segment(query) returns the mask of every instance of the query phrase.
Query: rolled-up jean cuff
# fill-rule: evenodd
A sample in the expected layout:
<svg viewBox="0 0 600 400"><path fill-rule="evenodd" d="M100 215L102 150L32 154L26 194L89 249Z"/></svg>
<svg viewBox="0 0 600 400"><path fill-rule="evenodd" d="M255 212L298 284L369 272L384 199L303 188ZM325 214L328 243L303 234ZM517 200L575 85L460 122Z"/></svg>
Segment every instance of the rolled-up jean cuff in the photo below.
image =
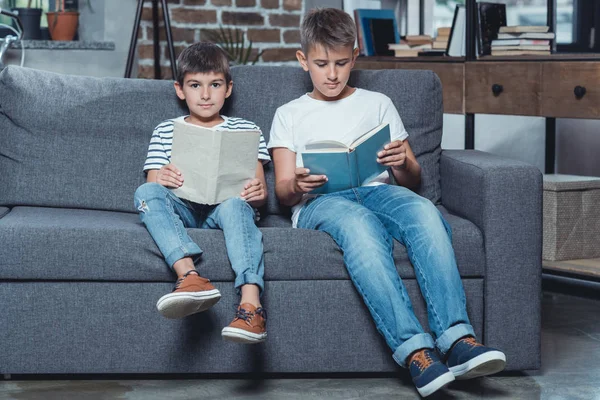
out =
<svg viewBox="0 0 600 400"><path fill-rule="evenodd" d="M420 349L428 348L429 349L434 349L435 345L433 339L429 334L425 333L421 333L416 335L412 337L397 348L393 355L393 359L402 367L407 368L406 361L407 357L414 352Z"/></svg>
<svg viewBox="0 0 600 400"><path fill-rule="evenodd" d="M262 295L264 288L264 283L263 278L256 274L252 273L245 273L238 276L235 280L234 285L236 289L237 294L239 295L241 290L241 286L247 284L254 284L259 287L260 295Z"/></svg>
<svg viewBox="0 0 600 400"><path fill-rule="evenodd" d="M439 351L442 355L446 354L450 349L453 344L459 339L468 335L475 336L474 332L473 327L469 324L462 323L462 324L455 325L446 330L436 341L436 346Z"/></svg>
<svg viewBox="0 0 600 400"><path fill-rule="evenodd" d="M192 257L196 261L197 257L201 255L202 251L198 245L192 242L188 242L183 244L183 246L178 247L165 257L165 259L170 268L172 269L175 262L185 257Z"/></svg>

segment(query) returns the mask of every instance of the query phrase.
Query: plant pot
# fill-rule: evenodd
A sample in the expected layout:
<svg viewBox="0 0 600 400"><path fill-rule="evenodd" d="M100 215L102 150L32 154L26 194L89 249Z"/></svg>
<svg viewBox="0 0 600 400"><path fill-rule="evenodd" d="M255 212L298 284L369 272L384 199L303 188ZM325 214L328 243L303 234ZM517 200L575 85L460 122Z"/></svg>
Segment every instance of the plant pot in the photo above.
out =
<svg viewBox="0 0 600 400"><path fill-rule="evenodd" d="M42 9L34 8L14 8L13 10L19 17L23 26L23 39L32 40L39 40L42 38L40 24L41 17L42 13ZM16 23L13 22L13 27L14 25L16 29Z"/></svg>
<svg viewBox="0 0 600 400"><path fill-rule="evenodd" d="M72 41L77 31L78 25L79 12L47 12L48 27L50 34L52 40L61 41Z"/></svg>

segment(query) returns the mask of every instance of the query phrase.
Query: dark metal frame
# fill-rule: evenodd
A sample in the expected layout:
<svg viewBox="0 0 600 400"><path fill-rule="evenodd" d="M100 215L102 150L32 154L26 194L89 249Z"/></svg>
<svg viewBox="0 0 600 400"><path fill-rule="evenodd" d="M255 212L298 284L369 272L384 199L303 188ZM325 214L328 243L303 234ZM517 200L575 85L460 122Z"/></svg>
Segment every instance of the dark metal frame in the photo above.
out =
<svg viewBox="0 0 600 400"><path fill-rule="evenodd" d="M142 12L143 7L145 0L138 0L138 2L133 30L130 43L124 78L130 78L137 45L138 35ZM158 0L152 0L153 38L154 62L154 71L155 79L161 79L160 56L159 29ZM167 44L173 77L176 77L176 70L175 55L172 36L169 13L166 0L160 0L163 13L163 20L166 33Z"/></svg>
<svg viewBox="0 0 600 400"><path fill-rule="evenodd" d="M477 4L476 0L466 0L466 61L475 61L477 57L476 52L476 22ZM556 144L556 119L548 117L545 124L546 137L545 148L545 173L554 173ZM475 149L475 114L471 113L465 113L465 149ZM553 33L556 31L556 0L547 0L547 23ZM556 40L553 45L556 46Z"/></svg>

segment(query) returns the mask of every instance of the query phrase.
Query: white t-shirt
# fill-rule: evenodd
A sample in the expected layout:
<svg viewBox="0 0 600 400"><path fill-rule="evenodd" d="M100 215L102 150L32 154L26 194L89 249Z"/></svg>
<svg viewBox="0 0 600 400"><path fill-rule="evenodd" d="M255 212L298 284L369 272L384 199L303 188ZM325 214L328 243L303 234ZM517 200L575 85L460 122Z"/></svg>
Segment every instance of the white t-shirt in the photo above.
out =
<svg viewBox="0 0 600 400"><path fill-rule="evenodd" d="M296 167L302 167L302 161L299 153L303 151L306 143L321 140L334 140L349 145L361 135L382 123L390 124L391 140L405 140L408 136L400 117L390 98L380 93L357 88L352 94L345 98L335 101L328 101L316 100L306 94L278 108L275 115L271 128L268 148L285 147L296 154ZM300 202L293 209L292 223L296 227L300 210L307 200L315 195L305 194ZM385 172L366 184L365 186L385 183L389 182L389 173Z"/></svg>

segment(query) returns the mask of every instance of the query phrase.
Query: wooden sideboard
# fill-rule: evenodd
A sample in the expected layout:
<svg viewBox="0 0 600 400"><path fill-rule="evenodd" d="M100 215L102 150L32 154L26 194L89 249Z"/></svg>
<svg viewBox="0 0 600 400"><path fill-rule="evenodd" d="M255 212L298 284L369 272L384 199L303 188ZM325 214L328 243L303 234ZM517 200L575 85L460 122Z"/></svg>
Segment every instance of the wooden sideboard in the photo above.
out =
<svg viewBox="0 0 600 400"><path fill-rule="evenodd" d="M434 71L440 78L443 88L444 113L457 114L498 114L552 117L600 119L600 57L596 55L553 55L549 56L519 57L483 57L475 61L466 61L462 58L444 57L401 58L387 57L378 57L358 58L356 65L356 69L422 69Z"/></svg>

